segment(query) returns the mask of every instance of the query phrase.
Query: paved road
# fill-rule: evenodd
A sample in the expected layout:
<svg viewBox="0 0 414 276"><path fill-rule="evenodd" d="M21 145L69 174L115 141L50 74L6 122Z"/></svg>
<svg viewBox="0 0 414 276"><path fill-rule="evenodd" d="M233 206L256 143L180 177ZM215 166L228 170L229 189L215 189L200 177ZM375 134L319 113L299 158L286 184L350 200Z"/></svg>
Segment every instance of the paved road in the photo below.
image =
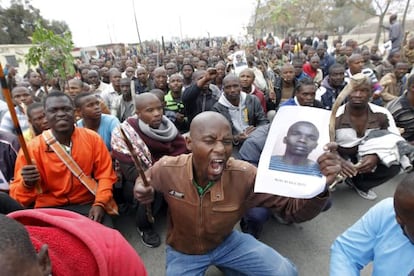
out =
<svg viewBox="0 0 414 276"><path fill-rule="evenodd" d="M323 276L329 274L329 248L334 239L348 227L352 224L373 205L384 198L392 196L396 186L405 175L399 175L390 181L374 189L379 197L374 201L369 201L360 197L352 190L345 185L339 185L333 195L333 205L330 210L320 215L311 221L300 224L287 225L281 225L272 219L267 223L263 232L261 240L274 248L283 255L289 258L297 265L300 275L311 276ZM143 246L134 225L132 217L124 216L117 219L116 224L118 228L137 251L143 260L150 275L165 275L165 244L163 243L159 248L151 249ZM165 239L166 220L165 215L157 219L156 228L162 235L163 242ZM216 268L209 268L207 275L212 276L222 275ZM370 275L370 266L363 271L362 275Z"/></svg>

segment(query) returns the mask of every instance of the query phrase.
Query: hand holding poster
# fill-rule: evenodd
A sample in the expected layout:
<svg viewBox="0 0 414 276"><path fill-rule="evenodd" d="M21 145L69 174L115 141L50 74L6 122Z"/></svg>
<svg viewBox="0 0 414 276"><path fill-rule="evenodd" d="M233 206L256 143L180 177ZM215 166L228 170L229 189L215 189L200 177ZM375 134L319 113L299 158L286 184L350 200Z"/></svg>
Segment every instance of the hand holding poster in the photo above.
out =
<svg viewBox="0 0 414 276"><path fill-rule="evenodd" d="M311 198L322 192L325 188L326 184L326 180L320 171L317 159L323 152L323 146L329 142L329 120L330 112L326 110L311 107L297 106L286 106L279 109L272 123L260 160L256 177L255 192L267 193L296 198Z"/></svg>

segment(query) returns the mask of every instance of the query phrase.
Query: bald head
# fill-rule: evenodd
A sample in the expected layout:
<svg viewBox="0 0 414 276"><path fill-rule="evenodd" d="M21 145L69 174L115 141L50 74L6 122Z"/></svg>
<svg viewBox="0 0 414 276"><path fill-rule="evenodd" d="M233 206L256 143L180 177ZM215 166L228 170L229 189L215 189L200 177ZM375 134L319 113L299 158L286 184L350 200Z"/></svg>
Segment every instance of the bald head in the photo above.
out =
<svg viewBox="0 0 414 276"><path fill-rule="evenodd" d="M145 93L143 93L136 96L135 99L136 111L138 112L142 110L148 106L150 102L159 101L159 98L155 95L151 93L147 92Z"/></svg>
<svg viewBox="0 0 414 276"><path fill-rule="evenodd" d="M240 73L240 75L245 74L249 75L254 78L255 76L253 70L249 68L245 68L247 69L243 69Z"/></svg>
<svg viewBox="0 0 414 276"><path fill-rule="evenodd" d="M161 74L166 74L167 72L165 68L163 67L157 67L153 72L154 75Z"/></svg>
<svg viewBox="0 0 414 276"><path fill-rule="evenodd" d="M199 70L195 71L192 75L193 80L198 80L204 76L206 72L205 70Z"/></svg>
<svg viewBox="0 0 414 276"><path fill-rule="evenodd" d="M68 82L69 86L72 85L76 86L80 88L84 87L83 86L83 84L82 80L78 79L73 78L75 79L70 79Z"/></svg>
<svg viewBox="0 0 414 276"><path fill-rule="evenodd" d="M282 72L290 70L294 70L294 68L292 64L286 63L281 67L281 70Z"/></svg>
<svg viewBox="0 0 414 276"><path fill-rule="evenodd" d="M235 81L233 80L239 81L239 77L238 77L234 74L229 74L225 76L223 80L223 85L228 82L231 81Z"/></svg>
<svg viewBox="0 0 414 276"><path fill-rule="evenodd" d="M201 132L201 130L207 131L211 128L212 129L216 129L218 125L226 125L231 133L231 127L228 121L224 116L217 112L210 111L206 111L197 115L192 121L190 127L190 137L194 137L195 136Z"/></svg>
<svg viewBox="0 0 414 276"><path fill-rule="evenodd" d="M354 53L354 55L353 53L350 57L349 55L348 62L349 63L354 63L354 62L359 60L363 58L361 54Z"/></svg>
<svg viewBox="0 0 414 276"><path fill-rule="evenodd" d="M401 215L410 217L414 222L414 215L413 211L414 207L414 173L409 173L401 182L397 187L394 196L394 204L398 211Z"/></svg>

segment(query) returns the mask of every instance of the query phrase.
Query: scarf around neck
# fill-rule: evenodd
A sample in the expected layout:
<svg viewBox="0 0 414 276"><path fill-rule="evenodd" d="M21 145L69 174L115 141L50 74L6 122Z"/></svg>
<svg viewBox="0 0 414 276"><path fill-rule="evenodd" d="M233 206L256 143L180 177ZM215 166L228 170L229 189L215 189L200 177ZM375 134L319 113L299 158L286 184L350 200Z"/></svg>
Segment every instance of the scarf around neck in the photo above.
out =
<svg viewBox="0 0 414 276"><path fill-rule="evenodd" d="M169 142L173 140L174 140L178 133L178 131L174 124L165 116L163 114L162 119L161 126L157 129L152 128L147 124L142 121L143 120L138 119L138 125L141 131L146 135L151 138L161 142Z"/></svg>

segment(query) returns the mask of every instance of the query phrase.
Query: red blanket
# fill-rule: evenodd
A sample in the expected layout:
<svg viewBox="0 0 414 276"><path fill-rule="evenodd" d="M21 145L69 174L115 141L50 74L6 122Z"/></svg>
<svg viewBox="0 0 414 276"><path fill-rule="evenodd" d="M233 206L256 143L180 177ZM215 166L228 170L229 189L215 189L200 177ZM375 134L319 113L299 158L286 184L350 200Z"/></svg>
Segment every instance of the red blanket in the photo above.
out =
<svg viewBox="0 0 414 276"><path fill-rule="evenodd" d="M14 212L8 215L10 217L18 221L24 225L28 231L35 249L38 251L43 244L48 244L50 258L52 265L52 275L98 275L102 276L111 275L148 275L142 261L135 251L122 236L118 231L106 227L74 212L56 209L35 209Z"/></svg>

